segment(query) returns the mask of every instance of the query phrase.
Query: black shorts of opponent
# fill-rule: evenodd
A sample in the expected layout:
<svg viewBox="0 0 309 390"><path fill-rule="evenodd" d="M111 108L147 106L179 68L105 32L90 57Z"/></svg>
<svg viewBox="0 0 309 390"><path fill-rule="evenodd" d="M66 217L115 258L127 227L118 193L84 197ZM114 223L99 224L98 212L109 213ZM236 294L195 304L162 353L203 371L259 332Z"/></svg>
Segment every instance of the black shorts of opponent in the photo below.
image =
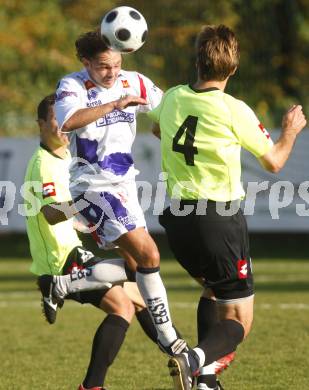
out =
<svg viewBox="0 0 309 390"><path fill-rule="evenodd" d="M176 215L175 208L168 207L159 218L160 224L165 228L171 250L178 261L193 278L204 278L206 287L211 288L217 299L227 300L244 298L253 295L253 280L251 262L249 251L249 242L247 225L241 209L237 207L233 216L220 215L217 211L218 208L222 210L222 203L228 210L232 202L221 203L208 200L205 214L206 201L204 200L204 212L201 212L201 204L196 200L181 200L179 211L189 207L193 210L187 215L183 216Z"/></svg>

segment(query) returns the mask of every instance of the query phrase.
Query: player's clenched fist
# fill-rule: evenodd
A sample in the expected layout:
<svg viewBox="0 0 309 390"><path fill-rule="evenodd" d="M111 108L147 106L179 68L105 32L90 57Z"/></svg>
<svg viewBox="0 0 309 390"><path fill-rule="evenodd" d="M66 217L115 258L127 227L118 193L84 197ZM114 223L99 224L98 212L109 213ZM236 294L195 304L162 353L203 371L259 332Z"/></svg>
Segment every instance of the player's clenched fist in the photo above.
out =
<svg viewBox="0 0 309 390"><path fill-rule="evenodd" d="M293 105L287 112L283 117L282 124L283 131L286 133L290 133L296 135L304 128L307 122L304 114L302 110L302 106L300 105Z"/></svg>
<svg viewBox="0 0 309 390"><path fill-rule="evenodd" d="M122 110L129 106L144 105L148 104L147 103L147 101L143 98L135 96L129 95L127 95L115 101L115 105L114 108L120 110Z"/></svg>

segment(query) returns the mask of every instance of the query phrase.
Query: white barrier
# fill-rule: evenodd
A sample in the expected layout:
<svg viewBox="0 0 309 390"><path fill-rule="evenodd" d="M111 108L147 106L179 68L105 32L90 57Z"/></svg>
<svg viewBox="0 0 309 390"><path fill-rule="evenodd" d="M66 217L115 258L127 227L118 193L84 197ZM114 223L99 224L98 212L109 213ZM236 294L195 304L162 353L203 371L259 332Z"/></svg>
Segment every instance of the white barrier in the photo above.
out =
<svg viewBox="0 0 309 390"><path fill-rule="evenodd" d="M27 163L33 153L39 142L38 138L17 139L15 138L0 138L0 232L25 232L25 224L24 217L21 216L18 211L18 205L23 204L23 199L20 193L21 184L23 184ZM12 185L8 187L4 184L8 182L12 182ZM5 224L5 216L7 213L8 222ZM7 208L11 209L6 212ZM12 205L13 207L8 207Z"/></svg>
<svg viewBox="0 0 309 390"><path fill-rule="evenodd" d="M243 206L247 215L248 224L251 231L262 232L303 232L309 230L309 158L308 154L309 146L309 133L305 130L300 136L290 159L285 168L277 175L265 172L254 157L247 152L243 152L243 177L244 187L248 189L248 194ZM0 138L0 232L25 232L25 222L18 209L23 202L20 190L24 177L27 163L40 141L36 138L20 139ZM137 178L141 194L143 193L142 202L145 212L149 230L153 232L164 231L158 223L158 218L157 214L168 201L157 188L162 188L162 176L160 176L160 145L158 140L150 134L138 134L133 150L136 168L141 171ZM274 140L278 137L279 131L272 131L271 135Z"/></svg>

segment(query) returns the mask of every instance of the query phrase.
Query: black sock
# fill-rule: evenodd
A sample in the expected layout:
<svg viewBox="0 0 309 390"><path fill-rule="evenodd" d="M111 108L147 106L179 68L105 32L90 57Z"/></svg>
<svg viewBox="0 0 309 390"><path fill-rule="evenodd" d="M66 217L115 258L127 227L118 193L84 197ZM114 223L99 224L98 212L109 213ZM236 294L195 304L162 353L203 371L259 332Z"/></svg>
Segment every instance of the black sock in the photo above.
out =
<svg viewBox="0 0 309 390"><path fill-rule="evenodd" d="M139 323L145 333L153 342L157 343L157 332L155 327L153 323L147 308L144 308L144 309L138 312L136 312L136 316ZM175 330L178 337L181 338L181 336L177 329L174 327Z"/></svg>
<svg viewBox="0 0 309 390"><path fill-rule="evenodd" d="M200 375L198 378L198 382L196 383L204 383L211 389L215 389L217 386L217 382L216 378L217 378L215 374L209 374L207 375Z"/></svg>
<svg viewBox="0 0 309 390"><path fill-rule="evenodd" d="M157 341L157 332L155 327L153 323L147 308L144 308L144 309L138 312L136 312L136 317L140 325L145 333L152 341L156 343Z"/></svg>
<svg viewBox="0 0 309 390"><path fill-rule="evenodd" d="M219 322L217 310L217 305L215 301L201 296L198 306L197 315L198 342L202 341L206 336L210 328L214 325Z"/></svg>
<svg viewBox="0 0 309 390"><path fill-rule="evenodd" d="M244 334L244 329L242 325L238 322L234 320L226 319L228 320L223 320L213 326L208 332L204 340L199 343L197 347L201 348L204 351L206 359L204 365L207 365L220 358L236 350L237 346L243 340Z"/></svg>
<svg viewBox="0 0 309 390"><path fill-rule="evenodd" d="M94 337L93 341L91 357L89 365L85 379L83 383L84 387L89 388L102 386L109 366L111 365L118 352L119 351L125 337L126 332L129 326L129 323L121 317L117 315L108 315L98 328Z"/></svg>
<svg viewBox="0 0 309 390"><path fill-rule="evenodd" d="M197 314L198 341L200 342L205 339L210 329L219 322L217 307L216 301L205 297L201 297L198 305ZM205 383L210 389L214 389L218 386L216 381L217 377L215 374L209 374L205 375L198 375L198 383Z"/></svg>

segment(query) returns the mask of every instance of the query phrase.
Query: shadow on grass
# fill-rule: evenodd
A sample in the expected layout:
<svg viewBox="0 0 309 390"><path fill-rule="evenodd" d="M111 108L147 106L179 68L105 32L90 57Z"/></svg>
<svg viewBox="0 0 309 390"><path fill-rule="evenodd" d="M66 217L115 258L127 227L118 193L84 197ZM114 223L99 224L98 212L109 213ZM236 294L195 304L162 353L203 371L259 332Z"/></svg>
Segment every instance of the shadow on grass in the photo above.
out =
<svg viewBox="0 0 309 390"><path fill-rule="evenodd" d="M1 293L14 292L23 292L36 291L37 289L36 280L36 276L33 275L29 273L30 274L20 274L16 275L12 274L0 275L0 296L2 294Z"/></svg>
<svg viewBox="0 0 309 390"><path fill-rule="evenodd" d="M255 286L255 290L258 292L265 292L263 291L272 292L292 292L290 293L304 291L309 292L309 280L307 281L296 282L292 282L260 283L256 283Z"/></svg>
<svg viewBox="0 0 309 390"><path fill-rule="evenodd" d="M12 274L0 275L0 283L3 282L31 282L36 281L36 276L33 275L29 273L29 275L27 274L20 274L16 275Z"/></svg>
<svg viewBox="0 0 309 390"><path fill-rule="evenodd" d="M255 283L255 290L258 292L298 292L305 291L309 292L309 280L307 281L299 281L295 282L291 281L287 282L281 282L283 281L264 283ZM0 291L5 291L5 283L23 282L36 283L36 277L31 274L21 274L17 275L11 274L4 275L0 275L0 284L2 284ZM165 285L168 291L175 292L197 291L201 291L201 288L198 284L194 285L188 285L186 284L190 279L185 276L184 279L184 283L179 285L169 285L169 281L173 281L173 277L170 273L167 281L165 278ZM179 274L175 274L175 278L179 279ZM18 291L18 284L16 288Z"/></svg>
<svg viewBox="0 0 309 390"><path fill-rule="evenodd" d="M303 233L299 234L283 233L285 234L269 233L255 233L250 235L251 254L254 259L259 257L271 259L273 258L288 259L308 259L308 252L307 247L308 239L308 235ZM0 237L1 257L14 258L29 258L30 256L29 244L26 234L1 234ZM153 236L160 250L162 259L173 258L173 256L169 248L166 236L162 234L153 235ZM98 249L96 244L90 235L81 235L81 238L86 248L93 251L98 256L110 257L110 251L106 252Z"/></svg>

